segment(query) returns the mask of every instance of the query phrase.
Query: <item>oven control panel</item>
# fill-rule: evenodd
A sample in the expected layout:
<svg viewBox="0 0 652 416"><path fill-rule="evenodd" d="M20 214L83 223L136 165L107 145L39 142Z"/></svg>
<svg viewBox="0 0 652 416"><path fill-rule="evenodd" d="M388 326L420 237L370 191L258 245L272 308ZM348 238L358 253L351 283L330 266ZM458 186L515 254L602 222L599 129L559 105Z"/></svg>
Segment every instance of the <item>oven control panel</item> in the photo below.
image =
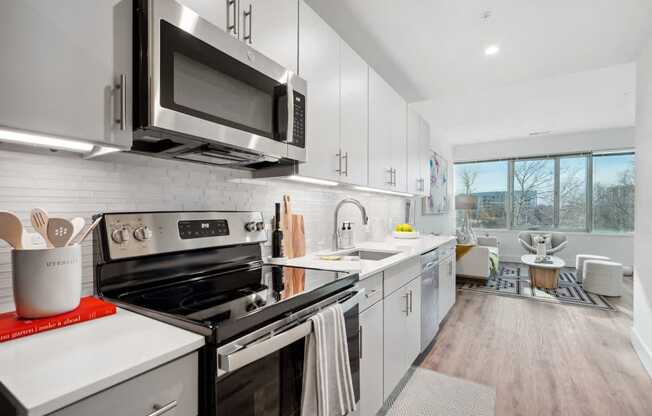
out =
<svg viewBox="0 0 652 416"><path fill-rule="evenodd" d="M111 259L119 259L172 252L231 245L264 242L267 237L261 212L239 212L193 211L191 212L161 212L105 214L103 225L107 240L108 253Z"/></svg>

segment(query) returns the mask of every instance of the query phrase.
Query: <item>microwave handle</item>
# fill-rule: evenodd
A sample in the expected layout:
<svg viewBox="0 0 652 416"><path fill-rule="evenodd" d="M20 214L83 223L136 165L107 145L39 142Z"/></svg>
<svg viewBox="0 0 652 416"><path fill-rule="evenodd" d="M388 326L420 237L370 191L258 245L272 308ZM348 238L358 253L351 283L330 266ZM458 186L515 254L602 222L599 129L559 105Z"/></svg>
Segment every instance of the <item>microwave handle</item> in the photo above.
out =
<svg viewBox="0 0 652 416"><path fill-rule="evenodd" d="M287 122L287 130L286 143L293 143L294 131L294 92L292 82L292 73L288 71L287 82L287 107L288 105L287 114L288 119Z"/></svg>

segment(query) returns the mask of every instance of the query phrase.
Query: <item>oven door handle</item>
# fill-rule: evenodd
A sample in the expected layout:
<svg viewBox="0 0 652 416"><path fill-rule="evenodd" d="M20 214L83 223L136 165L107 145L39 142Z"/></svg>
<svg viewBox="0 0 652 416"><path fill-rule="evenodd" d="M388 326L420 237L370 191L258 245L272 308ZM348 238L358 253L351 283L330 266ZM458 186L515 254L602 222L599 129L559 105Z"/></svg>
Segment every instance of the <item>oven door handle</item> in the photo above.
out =
<svg viewBox="0 0 652 416"><path fill-rule="evenodd" d="M246 348L230 354L222 354L218 353L218 365L220 370L226 372L232 372L273 353L305 337L311 333L312 329L312 321L307 321L290 329L261 342L246 346Z"/></svg>
<svg viewBox="0 0 652 416"><path fill-rule="evenodd" d="M341 304L342 309L345 313L357 304L359 304L361 299L365 294L366 293L366 289L362 288L356 288L355 294L350 297L350 298L343 302Z"/></svg>

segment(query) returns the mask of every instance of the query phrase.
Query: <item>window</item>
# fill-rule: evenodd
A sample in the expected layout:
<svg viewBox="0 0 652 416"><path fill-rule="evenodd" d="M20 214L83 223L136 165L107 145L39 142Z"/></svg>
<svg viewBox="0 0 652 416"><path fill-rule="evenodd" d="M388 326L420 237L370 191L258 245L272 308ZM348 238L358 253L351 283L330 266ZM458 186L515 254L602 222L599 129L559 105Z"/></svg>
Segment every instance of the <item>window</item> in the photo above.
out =
<svg viewBox="0 0 652 416"><path fill-rule="evenodd" d="M607 232L630 232L634 230L635 183L634 154L617 154L595 155L593 159L593 230Z"/></svg>
<svg viewBox="0 0 652 416"><path fill-rule="evenodd" d="M560 157L559 162L559 213L558 228L566 230L585 230L587 225L587 156L573 156L571 157Z"/></svg>
<svg viewBox="0 0 652 416"><path fill-rule="evenodd" d="M635 189L634 166L634 153L614 153L610 154L585 154L552 156L535 158L455 164L455 183L456 195L471 194L477 198L477 208L470 214L472 226L478 228L500 228L610 232L630 232L634 230L634 197ZM457 223L461 226L463 215L457 215Z"/></svg>
<svg viewBox="0 0 652 416"><path fill-rule="evenodd" d="M498 161L496 162L489 162L465 164L459 164L455 166L455 189L456 195L469 194L477 197L477 208L470 213L471 225L478 228L507 228L507 217L506 213L508 165L506 161ZM463 215L457 218L458 226L461 226Z"/></svg>
<svg viewBox="0 0 652 416"><path fill-rule="evenodd" d="M514 228L552 228L554 224L555 163L554 159L529 159L515 161L513 170L512 215Z"/></svg>

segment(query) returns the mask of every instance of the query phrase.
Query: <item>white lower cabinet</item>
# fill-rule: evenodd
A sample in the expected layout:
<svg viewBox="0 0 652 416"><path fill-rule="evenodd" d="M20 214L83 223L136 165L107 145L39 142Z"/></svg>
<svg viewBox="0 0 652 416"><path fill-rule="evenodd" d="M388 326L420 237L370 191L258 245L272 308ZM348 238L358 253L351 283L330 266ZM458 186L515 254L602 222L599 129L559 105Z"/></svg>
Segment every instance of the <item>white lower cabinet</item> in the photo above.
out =
<svg viewBox="0 0 652 416"><path fill-rule="evenodd" d="M358 413L361 416L375 416L382 406L384 401L383 390L383 351L381 347L383 344L383 303L381 300L360 314L361 348L361 381L360 390L361 396L359 405L360 409Z"/></svg>
<svg viewBox="0 0 652 416"><path fill-rule="evenodd" d="M417 276L404 286L384 298L383 345L384 390L383 395L385 401L408 370L410 366L419 353L420 347L420 280Z"/></svg>
<svg viewBox="0 0 652 416"><path fill-rule="evenodd" d="M146 416L152 414L157 414L161 416L196 416L198 412L198 356L196 352L186 356L140 375L50 414L52 416L116 416Z"/></svg>
<svg viewBox="0 0 652 416"><path fill-rule="evenodd" d="M439 277L440 281L439 294L439 319L441 323L455 303L456 299L456 288L455 265L455 257L453 255L447 257L439 263Z"/></svg>

